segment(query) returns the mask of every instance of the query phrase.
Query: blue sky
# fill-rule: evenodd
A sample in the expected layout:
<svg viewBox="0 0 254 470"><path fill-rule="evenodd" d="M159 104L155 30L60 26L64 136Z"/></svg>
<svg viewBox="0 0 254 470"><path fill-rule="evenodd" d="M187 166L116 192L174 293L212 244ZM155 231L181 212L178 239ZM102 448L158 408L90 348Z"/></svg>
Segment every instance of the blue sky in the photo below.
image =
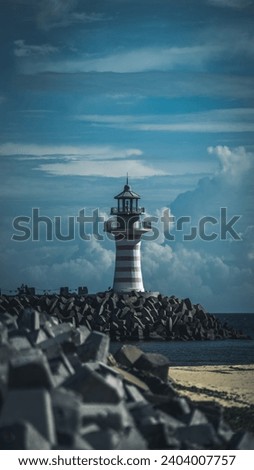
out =
<svg viewBox="0 0 254 470"><path fill-rule="evenodd" d="M114 204L113 196L121 191L127 171L134 191L140 194L148 215L159 217L166 208L177 219L182 216L191 216L191 224L196 226L201 218L206 216L218 218L218 225L206 225L206 232L220 231L220 207L226 207L228 220L236 215L240 216L234 227L242 240L235 241L229 233L226 240L205 241L198 237L192 241L184 241L184 233L176 230L176 223L171 226L175 241L165 239L161 225L159 239L142 242L143 275L146 288L193 299L214 312L253 312L254 224L253 219L254 93L254 35L253 30L254 0L37 0L0 0L1 47L0 104L1 226L0 285L3 291L15 289L23 282L41 289L56 289L65 284L75 289L80 285L87 285L90 291L104 290L111 286L114 267L114 243L109 240L80 240L77 233L75 239L69 241L45 240L45 229L42 225L40 240L14 241L12 222L16 216L31 217L32 208L39 208L40 215L62 217L63 229L67 229L67 217L75 217L83 207L88 215L96 208L105 218ZM184 224L185 233L190 233L190 224Z"/></svg>

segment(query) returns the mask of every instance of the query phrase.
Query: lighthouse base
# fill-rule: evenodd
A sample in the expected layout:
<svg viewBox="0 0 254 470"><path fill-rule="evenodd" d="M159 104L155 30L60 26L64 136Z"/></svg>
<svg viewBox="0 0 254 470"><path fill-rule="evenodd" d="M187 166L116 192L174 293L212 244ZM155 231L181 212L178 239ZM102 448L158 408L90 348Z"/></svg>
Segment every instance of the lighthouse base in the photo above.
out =
<svg viewBox="0 0 254 470"><path fill-rule="evenodd" d="M145 292L144 285L143 287L143 282L135 282L131 283L130 280L123 281L125 280L121 279L121 281L115 281L113 285L113 290L114 292L125 293L129 293L134 291L137 292Z"/></svg>

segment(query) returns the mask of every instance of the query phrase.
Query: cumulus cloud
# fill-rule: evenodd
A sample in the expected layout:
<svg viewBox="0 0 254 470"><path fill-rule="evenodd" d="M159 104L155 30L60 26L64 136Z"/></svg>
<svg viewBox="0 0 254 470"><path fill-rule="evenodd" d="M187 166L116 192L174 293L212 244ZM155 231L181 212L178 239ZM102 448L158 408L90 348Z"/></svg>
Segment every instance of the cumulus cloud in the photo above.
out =
<svg viewBox="0 0 254 470"><path fill-rule="evenodd" d="M30 245L26 247L22 246L23 256L17 256L18 250L12 248L1 254L1 264L6 267L6 278L1 280L3 286L13 286L12 288L18 287L22 282L41 290L47 289L56 290L61 286L67 285L72 288L76 288L81 285L87 285L92 292L102 289L106 290L112 278L114 262L114 246L112 243L112 250L104 247L102 243L92 238L89 243L83 242L82 246L67 243L59 243L52 246L48 243L44 246L37 246L36 249ZM13 269L10 279L7 274L10 273L10 264Z"/></svg>
<svg viewBox="0 0 254 470"><path fill-rule="evenodd" d="M220 171L227 176L235 178L239 178L251 168L251 165L253 168L253 155L246 151L245 147L239 147L231 149L227 146L221 146L219 145L215 147L211 146L207 149L209 153L218 157L220 164Z"/></svg>
<svg viewBox="0 0 254 470"><path fill-rule="evenodd" d="M252 286L253 282L253 274L250 268L245 267L231 266L218 255L208 253L204 250L194 249L190 247L186 248L183 244L171 247L167 245L160 246L154 242L144 242L142 263L145 283L147 289L156 290L169 294L174 294L181 298L190 297L193 302L200 303L206 308L212 312L232 312L251 311L254 299Z"/></svg>
<svg viewBox="0 0 254 470"><path fill-rule="evenodd" d="M20 57L41 56L47 56L54 53L58 51L58 48L49 44L34 45L26 44L24 40L23 39L19 39L14 41L15 48L14 49L14 54L16 57Z"/></svg>
<svg viewBox="0 0 254 470"><path fill-rule="evenodd" d="M176 240L170 243L172 250L172 259L169 267L165 268L168 274L161 277L163 283L169 278L175 290L181 295L187 292L199 300L210 309L215 307L217 312L222 311L250 311L253 307L253 290L251 286L254 280L253 249L253 203L254 191L253 187L254 165L254 156L243 147L230 148L226 146L210 146L207 152L216 157L219 163L219 169L213 176L200 179L195 189L181 194L174 200L170 206L174 216L178 219L183 216L189 216L189 220L180 231L173 231ZM204 217L212 217L213 225L208 221L204 230L207 235L214 233L217 237L212 241L204 241L202 231L198 229L200 220ZM230 220L235 221L232 226L234 231L241 237L236 239L228 231L226 237L222 237L222 227L230 226ZM190 234L192 227L197 228L197 237L192 241L184 241L184 234ZM222 217L221 208L226 208L226 218ZM148 256L153 260L152 253ZM150 249L147 243L147 250ZM149 258L149 263L153 262Z"/></svg>

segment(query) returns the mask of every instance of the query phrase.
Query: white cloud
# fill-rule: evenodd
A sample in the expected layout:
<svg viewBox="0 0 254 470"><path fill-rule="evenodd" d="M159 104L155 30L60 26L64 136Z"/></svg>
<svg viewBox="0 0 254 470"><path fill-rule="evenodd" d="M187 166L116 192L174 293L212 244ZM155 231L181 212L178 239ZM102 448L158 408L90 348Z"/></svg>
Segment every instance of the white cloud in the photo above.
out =
<svg viewBox="0 0 254 470"><path fill-rule="evenodd" d="M36 169L50 174L59 176L66 175L72 175L86 176L91 175L95 176L116 177L123 176L128 172L138 178L153 176L166 175L167 173L157 168L147 165L143 162L135 158L140 157L143 153L140 149L130 148L119 148L112 146L82 146L78 147L72 146L49 146L30 144L7 143L0 145L0 155L7 156L19 156L22 160L27 159L47 159L51 163L40 164Z"/></svg>
<svg viewBox="0 0 254 470"><path fill-rule="evenodd" d="M57 290L61 286L67 285L72 288L76 288L81 285L87 285L92 292L102 289L106 290L111 282L111 277L113 273L114 261L115 256L114 251L114 245L112 244L113 251L106 248L99 242L93 238L88 242L84 242L82 246L82 250L76 245L71 245L62 243L61 246L38 248L35 253L34 250L27 251L26 261L22 266L18 266L16 270L18 272L12 274L17 280L17 286L23 282L41 289L48 289ZM8 253L8 257L6 263L15 257L15 253ZM14 279L11 279L12 286Z"/></svg>
<svg viewBox="0 0 254 470"><path fill-rule="evenodd" d="M49 44L33 45L26 44L24 40L23 39L19 39L14 41L15 49L14 48L14 53L16 57L20 57L41 56L47 56L54 53L58 51L58 48Z"/></svg>
<svg viewBox="0 0 254 470"><path fill-rule="evenodd" d="M128 171L130 175L135 175L135 178L140 178L163 175L166 175L167 173L155 167L149 166L138 160L127 159L113 162L106 159L102 161L73 161L66 163L61 163L43 164L38 167L39 170L58 176L69 175L90 176L88 175L107 177L120 177L125 176Z"/></svg>
<svg viewBox="0 0 254 470"><path fill-rule="evenodd" d="M20 143L10 143L0 144L0 155L9 156L14 155L40 157L48 156L57 158L60 157L64 157L68 160L70 160L74 157L83 157L88 160L91 159L102 160L106 159L107 160L137 156L141 156L143 152L140 149L130 148L125 149L112 146L106 146L86 145L82 146L58 145L53 146L51 145L24 144Z"/></svg>
<svg viewBox="0 0 254 470"><path fill-rule="evenodd" d="M161 246L154 242L143 242L143 250L142 265L146 288L160 291L168 295L174 294L182 298L189 297L194 303L200 303L206 308L212 312L231 312L250 311L253 295L253 275L250 269L242 267L232 266L228 265L220 256L190 247L187 248L182 245L172 246L165 245Z"/></svg>
<svg viewBox="0 0 254 470"><path fill-rule="evenodd" d="M216 309L216 311L251 311L253 304L253 290L254 268L252 255L253 251L253 231L250 226L253 225L253 183L254 155L247 151L245 147L230 148L226 146L212 146L208 148L208 152L217 158L220 168L212 177L201 179L195 189L179 195L171 205L171 209L176 218L190 216L190 222L180 231L173 231L177 241L172 242L173 256L171 264L167 269L168 275L162 275L161 280L165 284L164 279L170 279L173 291L177 294L193 296L210 309ZM198 230L196 239L192 241L184 241L184 234L190 234L191 227L198 227L202 217L213 217L213 225L208 221L204 229L205 235L215 234L216 238L212 241L204 241L199 235L204 233ZM240 240L234 239L231 234L223 235L225 227L230 227L230 221L233 221L233 230L240 236ZM226 213L225 220L220 208L225 208ZM156 280L157 274L153 274Z"/></svg>
<svg viewBox="0 0 254 470"><path fill-rule="evenodd" d="M219 133L254 132L254 108L234 108L232 109L217 109L205 112L182 114L166 115L164 114L154 115L81 115L74 117L78 120L121 129L150 132L193 132Z"/></svg>
<svg viewBox="0 0 254 470"><path fill-rule="evenodd" d="M244 147L239 147L232 149L226 146L221 146L219 145L215 147L209 147L207 149L209 153L217 156L219 160L222 173L230 177L239 178L250 169L254 162L253 159L253 155L247 152Z"/></svg>
<svg viewBox="0 0 254 470"><path fill-rule="evenodd" d="M254 124L246 123L219 123L191 122L189 123L163 124L138 124L128 127L131 129L139 131L152 132L179 132L202 133L225 133L248 132L254 132Z"/></svg>

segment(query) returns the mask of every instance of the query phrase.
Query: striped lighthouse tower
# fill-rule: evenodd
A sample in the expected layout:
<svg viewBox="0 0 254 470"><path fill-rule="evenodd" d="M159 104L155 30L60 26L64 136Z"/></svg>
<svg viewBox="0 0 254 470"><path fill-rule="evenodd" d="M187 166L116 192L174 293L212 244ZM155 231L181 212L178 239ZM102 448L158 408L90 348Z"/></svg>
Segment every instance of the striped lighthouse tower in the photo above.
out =
<svg viewBox="0 0 254 470"><path fill-rule="evenodd" d="M115 196L117 203L117 207L111 208L111 218L105 224L105 231L113 235L116 246L116 252L115 269L113 287L114 291L119 292L144 291L141 267L141 257L140 253L141 239L142 235L151 230L151 222L140 221L145 209L138 206L138 202L140 198L138 194L132 191L129 185L127 175L127 180L122 192Z"/></svg>

